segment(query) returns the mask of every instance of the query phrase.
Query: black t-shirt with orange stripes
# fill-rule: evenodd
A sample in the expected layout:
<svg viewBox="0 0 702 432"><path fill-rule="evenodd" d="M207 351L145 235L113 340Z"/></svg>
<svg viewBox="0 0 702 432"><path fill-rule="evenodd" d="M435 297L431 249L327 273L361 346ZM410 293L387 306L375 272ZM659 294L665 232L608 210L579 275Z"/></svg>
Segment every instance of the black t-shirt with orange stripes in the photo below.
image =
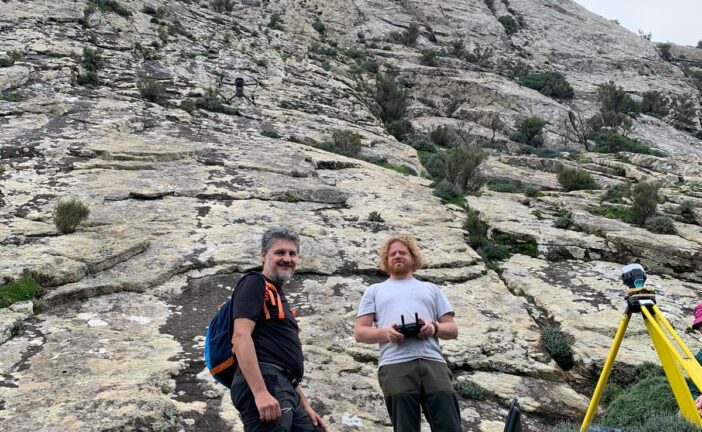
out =
<svg viewBox="0 0 702 432"><path fill-rule="evenodd" d="M252 275L246 278L236 289L233 295L233 318L246 318L256 322L252 337L258 361L277 365L288 369L296 379L301 380L304 373L304 362L297 322L282 290L271 281L266 278L268 289L261 278ZM281 303L283 308L281 313L280 307Z"/></svg>

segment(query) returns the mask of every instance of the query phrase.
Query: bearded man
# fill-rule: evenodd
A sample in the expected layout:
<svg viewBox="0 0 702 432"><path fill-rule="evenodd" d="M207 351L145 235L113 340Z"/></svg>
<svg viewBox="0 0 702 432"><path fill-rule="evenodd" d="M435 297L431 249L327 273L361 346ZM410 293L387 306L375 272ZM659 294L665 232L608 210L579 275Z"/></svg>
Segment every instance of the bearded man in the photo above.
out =
<svg viewBox="0 0 702 432"><path fill-rule="evenodd" d="M245 432L328 432L323 420L311 407L300 385L304 372L302 346L298 335L299 330L296 319L285 297L283 289L292 276L298 263L299 237L295 232L284 228L271 228L262 235L261 256L263 267L262 274L253 272L246 275L233 294L233 309L234 327L232 343L238 366L231 387L232 401L241 415Z"/></svg>
<svg viewBox="0 0 702 432"><path fill-rule="evenodd" d="M443 292L434 284L417 280L413 275L423 264L423 259L413 237L399 234L386 240L379 250L379 268L390 275L386 281L368 286L362 298L357 315L354 335L357 342L379 344L379 363L378 378L395 432L420 432L421 408L433 432L456 432L462 430L458 400L452 384L452 375L443 357L438 339L455 339L458 333L453 310ZM414 324L416 315L420 318L414 332L401 328L397 324L404 317L405 324Z"/></svg>

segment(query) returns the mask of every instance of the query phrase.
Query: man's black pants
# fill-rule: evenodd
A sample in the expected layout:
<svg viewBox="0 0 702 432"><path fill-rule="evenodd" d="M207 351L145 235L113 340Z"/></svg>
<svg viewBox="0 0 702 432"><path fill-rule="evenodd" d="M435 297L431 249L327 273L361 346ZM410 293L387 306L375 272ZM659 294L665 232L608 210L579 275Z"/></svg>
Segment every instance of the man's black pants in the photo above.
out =
<svg viewBox="0 0 702 432"><path fill-rule="evenodd" d="M421 359L416 359L411 361L396 364L384 365L378 370L378 379L384 394L386 404L395 432L419 432L421 419L420 406L433 432L462 432L459 406L456 394L453 388L450 371L445 363Z"/></svg>
<svg viewBox="0 0 702 432"><path fill-rule="evenodd" d="M307 413L300 407L299 398L288 378L281 369L275 366L264 364L259 365L267 390L279 402L282 415L278 422L262 422L252 393L240 369L236 371L230 391L232 400L242 419L245 432L314 432L318 430L312 423Z"/></svg>

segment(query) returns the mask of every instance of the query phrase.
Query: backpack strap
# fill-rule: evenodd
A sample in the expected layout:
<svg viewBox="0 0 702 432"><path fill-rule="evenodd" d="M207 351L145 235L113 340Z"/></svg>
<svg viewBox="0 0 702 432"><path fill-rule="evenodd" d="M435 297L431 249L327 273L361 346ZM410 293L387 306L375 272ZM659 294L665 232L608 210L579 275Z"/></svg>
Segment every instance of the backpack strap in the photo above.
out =
<svg viewBox="0 0 702 432"><path fill-rule="evenodd" d="M266 319L271 319L270 313L266 305L266 299L269 300L272 306L277 306L278 312L277 318L282 321L285 317L285 313L282 301L277 289L274 284L265 279L265 285L264 289L265 293L264 298L263 309Z"/></svg>

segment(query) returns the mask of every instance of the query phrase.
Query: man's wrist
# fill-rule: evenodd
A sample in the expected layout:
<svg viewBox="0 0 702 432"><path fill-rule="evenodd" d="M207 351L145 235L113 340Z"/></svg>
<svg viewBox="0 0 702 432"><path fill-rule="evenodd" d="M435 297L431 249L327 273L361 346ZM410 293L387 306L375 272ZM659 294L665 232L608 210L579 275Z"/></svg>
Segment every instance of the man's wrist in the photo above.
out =
<svg viewBox="0 0 702 432"><path fill-rule="evenodd" d="M432 324L434 328L434 332L433 336L438 338L439 328L438 322L434 321L430 323Z"/></svg>

